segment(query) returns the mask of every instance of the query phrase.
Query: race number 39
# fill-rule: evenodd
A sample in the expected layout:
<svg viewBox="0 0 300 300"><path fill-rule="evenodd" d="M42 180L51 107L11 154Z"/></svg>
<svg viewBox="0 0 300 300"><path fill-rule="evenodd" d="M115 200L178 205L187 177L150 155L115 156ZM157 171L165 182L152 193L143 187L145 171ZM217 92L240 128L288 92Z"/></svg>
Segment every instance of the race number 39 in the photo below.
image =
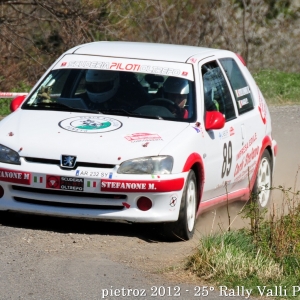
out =
<svg viewBox="0 0 300 300"><path fill-rule="evenodd" d="M227 147L227 143L224 143L223 150L223 157L222 172L221 177L223 178L225 175L225 173L227 177L228 176L230 172L232 164L232 144L230 140Z"/></svg>

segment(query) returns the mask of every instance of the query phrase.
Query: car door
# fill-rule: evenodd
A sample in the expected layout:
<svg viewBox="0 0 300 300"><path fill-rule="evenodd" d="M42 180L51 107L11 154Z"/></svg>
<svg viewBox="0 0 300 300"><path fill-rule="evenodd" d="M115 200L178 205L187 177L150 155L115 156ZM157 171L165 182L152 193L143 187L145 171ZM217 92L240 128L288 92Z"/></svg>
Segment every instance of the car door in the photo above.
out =
<svg viewBox="0 0 300 300"><path fill-rule="evenodd" d="M199 62L199 73L201 77L202 87L203 93L202 98L204 102L204 111L220 111L224 116L226 121L224 128L217 130L204 130L205 140L205 153L204 157L205 173L205 181L202 202L224 195L232 190L232 186L234 182L234 176L236 164L236 159L238 152L243 145L244 139L244 132L243 121L239 117L233 95L224 71L217 60L210 60Z"/></svg>
<svg viewBox="0 0 300 300"><path fill-rule="evenodd" d="M265 109L260 100L261 94L256 84L245 65L244 65L237 59L230 57L224 57L219 59L220 64L224 70L234 97L238 112L239 126L241 130L241 140L237 140L236 143L237 148L233 162L233 166L234 170L229 191L234 191L249 187L250 181L253 176L255 169L260 158L260 153L266 132L266 121L263 113Z"/></svg>

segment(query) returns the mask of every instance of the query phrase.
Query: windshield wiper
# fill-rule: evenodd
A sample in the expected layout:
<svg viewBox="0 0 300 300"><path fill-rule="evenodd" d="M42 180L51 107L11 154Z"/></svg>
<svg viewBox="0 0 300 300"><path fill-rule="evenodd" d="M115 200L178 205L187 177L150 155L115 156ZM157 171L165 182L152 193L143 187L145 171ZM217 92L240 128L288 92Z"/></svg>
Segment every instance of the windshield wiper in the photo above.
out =
<svg viewBox="0 0 300 300"><path fill-rule="evenodd" d="M102 113L96 110L93 110L81 108L72 107L65 104L60 103L56 102L51 102L47 103L43 102L41 102L31 105L27 105L23 108L28 109L36 109L40 108L49 109L54 109L63 110L61 109L68 111L84 112L98 114Z"/></svg>
<svg viewBox="0 0 300 300"><path fill-rule="evenodd" d="M139 115L139 113L131 111L128 111L124 109L101 109L101 113L105 114L109 114L111 113L119 115L134 116Z"/></svg>

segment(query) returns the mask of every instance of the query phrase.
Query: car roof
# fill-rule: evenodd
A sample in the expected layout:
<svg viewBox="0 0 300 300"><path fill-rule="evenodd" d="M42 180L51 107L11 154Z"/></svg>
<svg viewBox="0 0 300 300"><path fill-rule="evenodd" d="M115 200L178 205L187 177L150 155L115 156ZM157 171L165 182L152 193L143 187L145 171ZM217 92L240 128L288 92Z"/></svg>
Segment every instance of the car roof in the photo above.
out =
<svg viewBox="0 0 300 300"><path fill-rule="evenodd" d="M97 55L111 57L145 59L178 62L185 62L194 55L205 57L211 56L218 52L225 51L216 49L210 48L180 45L154 43L134 42L112 41L102 41L98 42L94 42L80 45L69 50L67 53L71 53L85 55Z"/></svg>

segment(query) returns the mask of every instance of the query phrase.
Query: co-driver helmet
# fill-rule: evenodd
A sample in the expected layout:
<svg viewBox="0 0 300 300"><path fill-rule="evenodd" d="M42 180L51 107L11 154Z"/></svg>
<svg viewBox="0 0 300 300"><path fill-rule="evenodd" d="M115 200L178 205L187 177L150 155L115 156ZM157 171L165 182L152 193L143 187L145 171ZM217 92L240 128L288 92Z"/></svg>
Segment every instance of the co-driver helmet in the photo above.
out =
<svg viewBox="0 0 300 300"><path fill-rule="evenodd" d="M188 80L180 78L174 77L168 77L165 82L163 86L163 89L165 93L177 94L186 95L189 93L189 85Z"/></svg>
<svg viewBox="0 0 300 300"><path fill-rule="evenodd" d="M180 78L174 77L168 77L165 82L163 86L163 91L164 97L165 97L171 100L182 107L184 106L188 96L189 92L189 83L187 79Z"/></svg>
<svg viewBox="0 0 300 300"><path fill-rule="evenodd" d="M88 70L86 73L86 91L91 101L95 103L101 103L106 101L115 95L118 89L119 85L119 73L114 71L102 70Z"/></svg>

